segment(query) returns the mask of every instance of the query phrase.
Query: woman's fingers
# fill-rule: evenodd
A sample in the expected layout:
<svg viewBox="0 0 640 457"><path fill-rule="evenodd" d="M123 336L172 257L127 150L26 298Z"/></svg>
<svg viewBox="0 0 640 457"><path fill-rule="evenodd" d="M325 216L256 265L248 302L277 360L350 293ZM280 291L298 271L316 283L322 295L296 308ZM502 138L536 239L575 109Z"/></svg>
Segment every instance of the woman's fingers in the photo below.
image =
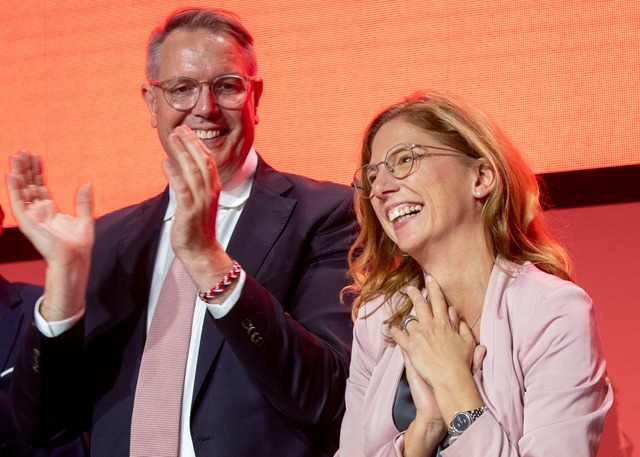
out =
<svg viewBox="0 0 640 457"><path fill-rule="evenodd" d="M471 367L473 363L473 357L475 349L477 345L476 339L468 325L462 320L459 325L459 329L458 333L462 339L465 350L467 354L467 362L469 367Z"/></svg>
<svg viewBox="0 0 640 457"><path fill-rule="evenodd" d="M418 318L418 320L431 318L433 316L430 304L427 300L422 294L420 290L413 286L408 286L405 291L411 300L415 309L415 314Z"/></svg>
<svg viewBox="0 0 640 457"><path fill-rule="evenodd" d="M432 276L428 275L426 279L427 295L426 299L420 290L413 286L406 287L406 293L411 300L415 311L402 321L401 329L410 332L412 326L418 325L421 322L426 323L435 320L442 320L449 323L454 330L458 331L460 321L460 317L454 308L448 305L440 287ZM417 320L411 319L411 315L417 317Z"/></svg>
<svg viewBox="0 0 640 457"><path fill-rule="evenodd" d="M477 345L474 350L472 362L472 373L474 374L481 370L483 362L487 352L486 346L482 345Z"/></svg>
<svg viewBox="0 0 640 457"><path fill-rule="evenodd" d="M390 335L395 342L399 346L403 349L406 350L408 346L409 342L409 333L402 331L399 327L395 326L389 329Z"/></svg>
<svg viewBox="0 0 640 457"><path fill-rule="evenodd" d="M434 318L439 319L448 319L448 307L445 298L439 285L431 275L427 275L425 279L428 293Z"/></svg>
<svg viewBox="0 0 640 457"><path fill-rule="evenodd" d="M461 321L456 309L452 306L448 306L447 310L448 312L448 317L455 331L459 331L459 327L460 321Z"/></svg>

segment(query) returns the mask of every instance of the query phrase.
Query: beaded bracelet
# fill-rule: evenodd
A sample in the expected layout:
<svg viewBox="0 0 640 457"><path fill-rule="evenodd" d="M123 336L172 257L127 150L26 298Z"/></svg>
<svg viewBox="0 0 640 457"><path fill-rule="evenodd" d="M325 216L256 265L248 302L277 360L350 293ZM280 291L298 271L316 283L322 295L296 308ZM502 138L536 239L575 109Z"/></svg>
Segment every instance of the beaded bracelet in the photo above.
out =
<svg viewBox="0 0 640 457"><path fill-rule="evenodd" d="M231 270L225 275L221 281L212 288L206 291L202 291L198 290L198 294L201 300L206 302L214 298L223 292L225 288L232 284L232 282L238 278L241 270L241 267L239 263L233 260L233 264Z"/></svg>

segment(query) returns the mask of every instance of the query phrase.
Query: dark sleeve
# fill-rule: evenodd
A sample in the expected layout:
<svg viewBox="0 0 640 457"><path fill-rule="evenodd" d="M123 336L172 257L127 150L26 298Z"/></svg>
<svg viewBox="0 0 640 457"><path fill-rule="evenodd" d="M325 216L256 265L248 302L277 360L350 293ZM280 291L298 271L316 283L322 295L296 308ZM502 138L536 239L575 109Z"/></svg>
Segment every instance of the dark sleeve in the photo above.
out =
<svg viewBox="0 0 640 457"><path fill-rule="evenodd" d="M356 234L356 226L352 209L352 194L344 192L345 197L322 215L303 241L304 250L297 250L295 241L276 249L276 257L289 267L277 272L271 267L268 280L263 281L247 276L240 298L226 317L216 320L217 326L255 384L275 408L288 418L303 425L315 425L340 419L344 411L344 392L351 350L352 332L350 300L340 301L340 291L347 283L347 254Z"/></svg>
<svg viewBox="0 0 640 457"><path fill-rule="evenodd" d="M32 321L26 330L25 338L16 361L10 391L10 401L14 418L21 433L28 442L37 445L52 445L66 442L80 433L81 411L84 398L81 367L83 366L81 349L83 340L83 327L82 322L55 339L43 336ZM65 428L60 428L60 424L65 424Z"/></svg>
<svg viewBox="0 0 640 457"><path fill-rule="evenodd" d="M50 391L41 393L43 379L51 377L55 385L62 385L72 398L79 398L79 391L73 383L80 379L72 373L82 365L76 357L81 354L77 351L68 351L66 346L73 341L82 344L82 325L60 338L46 338L38 331L33 322L33 314L36 301L43 293L43 287L21 283L15 283L11 286L20 298L19 306L12 309L21 316L19 334L10 357L14 370L3 387L7 411L6 421L11 413L11 429L15 432L16 426L26 440L34 444L56 444L68 441L72 435L63 435L61 431L52 427L48 414L53 410L57 416L64 416L74 409L74 405L61 404L60 396ZM63 346L63 361L53 360L44 366L42 356L59 346ZM28 447L16 436L14 454L21 455L18 450ZM52 370L59 362L64 368L63 377L56 376L57 370ZM66 378L67 374L71 376L71 383ZM73 364L70 369L66 369L69 363ZM34 450L34 455L46 455L38 453Z"/></svg>

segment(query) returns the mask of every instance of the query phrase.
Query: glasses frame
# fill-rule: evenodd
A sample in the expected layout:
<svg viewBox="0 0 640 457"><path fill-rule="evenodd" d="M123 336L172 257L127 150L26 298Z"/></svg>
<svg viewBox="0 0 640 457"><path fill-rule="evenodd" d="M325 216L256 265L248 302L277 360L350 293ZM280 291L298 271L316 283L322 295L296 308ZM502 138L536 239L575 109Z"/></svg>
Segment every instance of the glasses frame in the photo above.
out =
<svg viewBox="0 0 640 457"><path fill-rule="evenodd" d="M213 100L220 107L228 109L240 109L246 102L250 89L251 84L258 78L246 75L230 74L225 74L215 77L213 80L201 82L193 78L187 77L176 77L161 81L151 80L147 82L152 85L162 90L165 101L175 110L184 112L192 110L197 104L201 94L203 86L209 86ZM226 106L223 104L219 103L218 98L213 89L214 84L221 79L230 77L244 80L248 86L246 91L244 100L236 106ZM194 99L193 105L188 108L178 108L171 102L164 86L170 82L177 80L188 80L193 81L197 84L198 90L197 96Z"/></svg>
<svg viewBox="0 0 640 457"><path fill-rule="evenodd" d="M389 149L385 155L385 160L374 164L366 164L355 171L353 179L352 185L360 196L365 199L370 199L373 186L367 183L364 187L358 178L358 175L363 176L368 169L375 169L378 174L380 165L384 164L386 169L394 179L401 180L406 178L418 170L421 160L425 158L436 156L444 156L469 155L451 148L413 143L400 143ZM389 154L394 153L401 149L409 149L412 155L412 162L408 172L402 176L395 176L394 169L388 162ZM420 154L414 151L415 148L426 149L426 153ZM448 152L431 152L430 149L442 151Z"/></svg>

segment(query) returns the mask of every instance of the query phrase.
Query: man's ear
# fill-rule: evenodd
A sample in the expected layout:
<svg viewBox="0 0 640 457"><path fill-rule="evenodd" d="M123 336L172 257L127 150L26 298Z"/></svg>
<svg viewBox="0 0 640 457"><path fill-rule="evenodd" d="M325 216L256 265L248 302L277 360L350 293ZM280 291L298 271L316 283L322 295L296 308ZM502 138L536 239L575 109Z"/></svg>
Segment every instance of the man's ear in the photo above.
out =
<svg viewBox="0 0 640 457"><path fill-rule="evenodd" d="M151 126L156 129L157 126L157 121L156 117L157 109L157 92L156 87L149 84L142 84L141 89L141 93L142 97L146 104L151 114Z"/></svg>
<svg viewBox="0 0 640 457"><path fill-rule="evenodd" d="M474 181L472 189L473 195L476 198L483 198L490 194L496 184L496 174L494 168L483 158L481 158L476 160L473 166L474 174Z"/></svg>
<svg viewBox="0 0 640 457"><path fill-rule="evenodd" d="M254 87L253 94L254 112L255 122L256 126L259 122L259 116L257 111L260 99L264 88L264 84L262 78L258 78L253 83Z"/></svg>

